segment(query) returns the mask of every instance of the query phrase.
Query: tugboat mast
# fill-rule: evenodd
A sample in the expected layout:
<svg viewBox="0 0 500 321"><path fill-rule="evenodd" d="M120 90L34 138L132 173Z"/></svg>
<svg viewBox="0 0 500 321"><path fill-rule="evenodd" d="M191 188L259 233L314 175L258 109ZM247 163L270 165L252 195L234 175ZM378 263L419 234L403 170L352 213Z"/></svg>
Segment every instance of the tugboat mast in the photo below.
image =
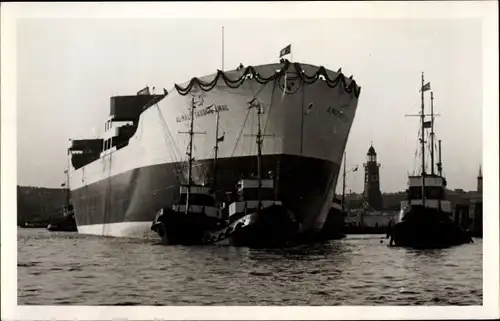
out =
<svg viewBox="0 0 500 321"><path fill-rule="evenodd" d="M421 136L420 141L421 145L422 161L422 167L421 171L422 179L422 204L425 208L425 156L425 152L424 129L425 131L424 122L425 118L424 109L424 75L422 71L421 84Z"/></svg>
<svg viewBox="0 0 500 321"><path fill-rule="evenodd" d="M257 150L257 167L258 189L258 211L260 214L262 203L262 197L261 193L262 185L262 150L263 140L265 136L274 136L272 135L267 135L262 133L261 124L261 120L260 116L264 113L261 105L254 97L249 103L249 109L253 108L257 108L257 123L258 129L256 135L248 135L251 136L256 136Z"/></svg>
<svg viewBox="0 0 500 321"><path fill-rule="evenodd" d="M188 156L188 182L187 187L186 204L185 211L186 215L188 213L191 188L192 180L192 165L193 161L192 152L193 148L194 126L194 112L195 106L194 101L194 97L192 97L191 104L191 112L190 129L189 134L190 138Z"/></svg>
<svg viewBox="0 0 500 321"><path fill-rule="evenodd" d="M220 114L218 109L216 109L216 130L215 137L216 135L216 140L214 148L214 155L213 174L213 186L214 190L216 188L217 180L217 173L216 175L217 165L218 149L219 149L218 145L219 141L219 116Z"/></svg>
<svg viewBox="0 0 500 321"><path fill-rule="evenodd" d="M67 166L67 170L64 171L66 175L66 206L69 207L71 197L70 196L70 179L69 175L70 165L70 160L71 154L70 156L70 151L68 148L68 154L67 159L68 157Z"/></svg>
<svg viewBox="0 0 500 321"><path fill-rule="evenodd" d="M433 92L431 92L431 131L430 135L431 145L431 175L434 175L434 129L433 131L434 126L434 122L433 103L434 98L433 96Z"/></svg>
<svg viewBox="0 0 500 321"><path fill-rule="evenodd" d="M442 177L442 169L441 152L441 140L439 140L438 143L438 155L439 159L438 160L437 167L439 175L440 176Z"/></svg>
<svg viewBox="0 0 500 321"><path fill-rule="evenodd" d="M258 131L256 137L258 153L257 168L258 174L257 172L258 178L258 211L260 214L262 203L261 199L262 179L261 167L262 159L262 142L261 121L260 116L262 112L262 109L259 103L256 108L258 108L257 109Z"/></svg>

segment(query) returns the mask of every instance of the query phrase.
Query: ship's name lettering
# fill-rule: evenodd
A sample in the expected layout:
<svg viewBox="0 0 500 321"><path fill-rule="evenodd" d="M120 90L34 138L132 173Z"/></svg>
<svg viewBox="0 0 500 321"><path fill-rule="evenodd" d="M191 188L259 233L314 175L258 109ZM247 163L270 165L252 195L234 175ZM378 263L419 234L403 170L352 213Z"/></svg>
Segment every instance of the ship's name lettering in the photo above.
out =
<svg viewBox="0 0 500 321"><path fill-rule="evenodd" d="M340 119L345 122L347 121L347 118L344 113L344 110L339 110L334 108L330 106L327 108L327 112L332 114L339 118Z"/></svg>
<svg viewBox="0 0 500 321"><path fill-rule="evenodd" d="M219 112L225 111L229 111L229 110L226 104L220 105L216 105L214 104L207 107L200 109L196 110L194 113L195 118L201 117L214 114L218 111ZM178 122L182 122L187 121L191 119L191 113L187 113L185 114L177 117L176 120Z"/></svg>

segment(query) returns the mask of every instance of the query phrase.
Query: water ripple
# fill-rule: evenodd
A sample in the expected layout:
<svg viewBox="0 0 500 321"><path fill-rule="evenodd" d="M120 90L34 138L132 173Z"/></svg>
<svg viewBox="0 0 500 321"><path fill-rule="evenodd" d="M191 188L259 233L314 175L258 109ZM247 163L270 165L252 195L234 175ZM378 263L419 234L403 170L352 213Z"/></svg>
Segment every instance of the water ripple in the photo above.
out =
<svg viewBox="0 0 500 321"><path fill-rule="evenodd" d="M18 229L18 302L22 305L52 305L56 304L95 305L306 305L482 305L482 243L480 239L471 244L449 249L422 251L393 248L379 242L380 236L354 235L342 240L321 244L284 249L260 250L222 246L188 247L159 245L156 240L137 240L86 236L73 233L51 233L43 229Z"/></svg>

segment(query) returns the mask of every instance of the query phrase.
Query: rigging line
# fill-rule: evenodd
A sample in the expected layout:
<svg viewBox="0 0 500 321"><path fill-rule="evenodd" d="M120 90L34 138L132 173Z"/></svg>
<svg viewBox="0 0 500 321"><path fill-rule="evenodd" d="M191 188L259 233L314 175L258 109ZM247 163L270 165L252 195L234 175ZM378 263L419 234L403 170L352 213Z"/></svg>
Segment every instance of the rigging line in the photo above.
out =
<svg viewBox="0 0 500 321"><path fill-rule="evenodd" d="M162 121L163 121L164 129L165 130L167 135L168 143L172 149L172 154L174 162L177 164L181 161L182 157L179 150L178 146L175 144L175 140L168 126L161 110L158 105L157 103L156 106L160 114Z"/></svg>
<svg viewBox="0 0 500 321"><path fill-rule="evenodd" d="M242 135L244 129L251 109L247 108L247 114L245 118L244 122L239 133L233 150L231 154L231 157L233 157L237 147ZM267 83L263 84L262 84L261 88L253 95L252 100L256 98L257 96L263 89L266 85Z"/></svg>
<svg viewBox="0 0 500 321"><path fill-rule="evenodd" d="M156 105L159 116L160 114L160 119L162 124L162 128L164 131L164 138L167 144L170 144L170 141L167 141L171 138L169 136L170 132L167 125L162 113L162 112L158 105ZM175 157L175 155L171 155L174 161L176 160Z"/></svg>
<svg viewBox="0 0 500 321"><path fill-rule="evenodd" d="M250 112L250 109L247 109L247 114L244 121L243 125L238 135L238 137L233 150L231 156L232 157L233 157L239 142L239 140L240 140L245 126Z"/></svg>
<svg viewBox="0 0 500 321"><path fill-rule="evenodd" d="M173 172L177 175L179 170L179 165L178 156L175 156L174 154L173 159L174 168ZM169 136L164 134L164 138L167 146L166 146L168 151L170 149L175 150L175 146L174 148L173 145L169 140ZM177 178L178 180L178 177Z"/></svg>
<svg viewBox="0 0 500 321"><path fill-rule="evenodd" d="M276 86L278 79L275 79L273 83L273 86L271 94L269 106L270 106L269 109L268 115L267 115L265 124L264 129L264 134L266 134L268 122L270 117L271 110L273 105L273 100Z"/></svg>
<svg viewBox="0 0 500 321"><path fill-rule="evenodd" d="M177 155L175 155L176 150L175 143L173 147L172 145L173 145L170 141L171 135L167 125L160 108L159 107L157 103L156 106L161 118L163 126L162 127L164 130L164 139L167 145L167 150L168 152L171 148L174 152L170 153L172 157L174 165L174 175L179 183L180 183L179 177L179 173L178 173L180 169L179 165L179 161L177 159Z"/></svg>
<svg viewBox="0 0 500 321"><path fill-rule="evenodd" d="M169 129L164 117L160 109L158 108L162 119L164 124L164 130L166 130L167 137L168 141L168 143L172 149L172 152L173 158L175 162L179 162L181 158L179 150L176 144L175 145L175 140L172 135L172 134Z"/></svg>
<svg viewBox="0 0 500 321"><path fill-rule="evenodd" d="M420 142L419 144L420 138L420 134L421 130L420 125L418 129L417 140L417 146L415 150L415 157L413 160L413 172L414 174L419 170L417 169L418 163L418 158L420 155L420 147L419 149Z"/></svg>

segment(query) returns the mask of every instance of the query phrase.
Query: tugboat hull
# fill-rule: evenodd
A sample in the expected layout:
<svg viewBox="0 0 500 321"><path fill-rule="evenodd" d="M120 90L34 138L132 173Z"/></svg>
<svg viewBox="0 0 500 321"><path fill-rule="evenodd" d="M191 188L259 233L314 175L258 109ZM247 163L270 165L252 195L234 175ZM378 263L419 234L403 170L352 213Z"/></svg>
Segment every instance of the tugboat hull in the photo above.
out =
<svg viewBox="0 0 500 321"><path fill-rule="evenodd" d="M390 243L396 246L419 248L442 248L471 243L472 239L465 231L451 221L445 213L435 209L419 206L411 209L407 214L404 221L400 222L391 228L389 235L391 239Z"/></svg>
<svg viewBox="0 0 500 321"><path fill-rule="evenodd" d="M150 229L154 231L161 237L164 244L171 245L199 245L204 243L204 237L208 231L214 231L222 227L222 221L212 218L200 213L187 213L175 211L171 209L166 209L155 221Z"/></svg>
<svg viewBox="0 0 500 321"><path fill-rule="evenodd" d="M236 246L259 247L280 247L289 245L293 241L298 234L299 228L292 218L291 214L285 207L278 205L272 205L272 206L262 209L260 213L256 212L247 215L235 225L234 231L229 234L229 243Z"/></svg>
<svg viewBox="0 0 500 321"><path fill-rule="evenodd" d="M65 217L56 219L52 219L50 223L47 225L46 229L49 231L59 231L72 232L76 232L77 230L77 226L75 221L74 216L70 215Z"/></svg>
<svg viewBox="0 0 500 321"><path fill-rule="evenodd" d="M438 223L438 224L415 225L400 223L395 226L393 232L393 237L394 245L403 247L422 248L442 248L471 243L470 236L458 227L451 224Z"/></svg>

